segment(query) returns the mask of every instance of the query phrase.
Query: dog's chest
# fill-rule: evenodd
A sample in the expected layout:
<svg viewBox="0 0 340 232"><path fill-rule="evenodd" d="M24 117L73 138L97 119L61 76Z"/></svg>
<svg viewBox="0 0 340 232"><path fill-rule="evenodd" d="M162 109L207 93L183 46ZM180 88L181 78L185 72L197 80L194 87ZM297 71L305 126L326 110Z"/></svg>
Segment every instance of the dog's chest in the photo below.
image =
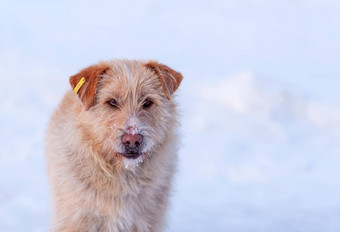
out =
<svg viewBox="0 0 340 232"><path fill-rule="evenodd" d="M148 231L149 226L153 216L153 212L157 211L157 202L159 202L159 194L154 185L145 185L136 181L130 184L134 185L133 188L119 192L113 191L109 194L99 195L96 201L100 204L97 204L98 216L97 220L99 223L98 227L103 228L103 231L115 231L118 227L122 231Z"/></svg>

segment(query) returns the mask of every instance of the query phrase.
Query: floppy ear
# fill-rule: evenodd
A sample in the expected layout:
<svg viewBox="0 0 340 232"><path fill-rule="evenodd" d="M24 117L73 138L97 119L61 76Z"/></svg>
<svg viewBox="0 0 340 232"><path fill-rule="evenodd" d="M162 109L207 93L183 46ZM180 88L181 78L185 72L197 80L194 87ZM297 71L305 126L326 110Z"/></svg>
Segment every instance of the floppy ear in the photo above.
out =
<svg viewBox="0 0 340 232"><path fill-rule="evenodd" d="M165 94L169 101L170 99L172 94L176 91L180 84L183 78L182 74L172 69L165 65L158 63L154 61L151 61L144 65L151 69L158 75Z"/></svg>
<svg viewBox="0 0 340 232"><path fill-rule="evenodd" d="M78 73L70 77L69 81L75 93L77 93L84 106L85 110L88 110L92 105L94 101L97 86L99 78L109 69L109 66L104 64L99 64L97 65L93 65L86 68L82 70ZM83 80L85 82L82 84Z"/></svg>

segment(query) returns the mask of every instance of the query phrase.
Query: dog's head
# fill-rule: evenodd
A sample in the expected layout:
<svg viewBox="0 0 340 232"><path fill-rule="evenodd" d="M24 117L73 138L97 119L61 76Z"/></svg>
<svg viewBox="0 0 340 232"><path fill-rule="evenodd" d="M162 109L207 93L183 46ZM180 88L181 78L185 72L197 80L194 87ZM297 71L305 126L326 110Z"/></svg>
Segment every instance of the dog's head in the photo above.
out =
<svg viewBox="0 0 340 232"><path fill-rule="evenodd" d="M70 84L78 96L81 101L83 109L80 113L80 120L79 126L83 132L84 140L89 141L100 150L105 151L106 159L115 159L122 160L126 167L130 165L134 166L141 162L155 150L163 144L167 134L171 129L175 122L175 105L172 100L172 96L179 86L182 80L182 75L167 66L153 61L149 62L115 60L117 61L103 62L86 68L82 70L77 74L70 77Z"/></svg>

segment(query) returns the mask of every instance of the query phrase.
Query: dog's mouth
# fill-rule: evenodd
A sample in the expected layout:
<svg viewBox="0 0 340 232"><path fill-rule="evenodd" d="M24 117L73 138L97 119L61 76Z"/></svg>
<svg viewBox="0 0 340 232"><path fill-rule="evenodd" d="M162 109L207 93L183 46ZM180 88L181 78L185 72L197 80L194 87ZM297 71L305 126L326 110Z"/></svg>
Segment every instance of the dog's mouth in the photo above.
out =
<svg viewBox="0 0 340 232"><path fill-rule="evenodd" d="M133 169L133 170L137 167L141 166L145 159L148 159L152 156L147 152L140 152L138 151L130 152L124 151L126 152L116 153L116 155L117 157L127 169Z"/></svg>
<svg viewBox="0 0 340 232"><path fill-rule="evenodd" d="M132 152L117 153L120 155L128 159L135 159L142 155L144 153L136 152L130 151Z"/></svg>

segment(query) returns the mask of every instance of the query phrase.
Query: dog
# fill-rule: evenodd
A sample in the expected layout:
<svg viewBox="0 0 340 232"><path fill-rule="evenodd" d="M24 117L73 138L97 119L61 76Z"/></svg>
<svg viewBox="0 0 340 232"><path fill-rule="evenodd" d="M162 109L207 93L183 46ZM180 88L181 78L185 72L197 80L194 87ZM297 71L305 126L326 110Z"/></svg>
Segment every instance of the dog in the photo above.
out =
<svg viewBox="0 0 340 232"><path fill-rule="evenodd" d="M98 62L82 70L69 78L72 89L67 92L51 118L46 135L46 156L48 177L52 196L51 231L65 231L149 232L162 231L166 224L166 211L174 173L176 169L178 144L178 130L179 126L177 104L174 99L175 93L183 78L182 74L157 61L116 60Z"/></svg>

